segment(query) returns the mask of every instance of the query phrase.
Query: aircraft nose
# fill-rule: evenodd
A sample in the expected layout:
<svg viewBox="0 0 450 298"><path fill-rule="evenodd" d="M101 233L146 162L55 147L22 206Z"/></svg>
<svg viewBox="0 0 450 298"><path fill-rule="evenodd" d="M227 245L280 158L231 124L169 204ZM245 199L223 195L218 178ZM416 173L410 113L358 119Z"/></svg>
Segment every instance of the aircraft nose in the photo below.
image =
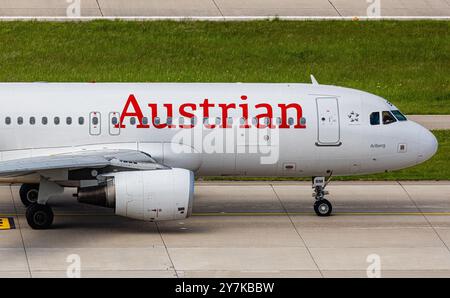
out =
<svg viewBox="0 0 450 298"><path fill-rule="evenodd" d="M420 149L418 157L418 163L421 163L427 160L433 156L436 152L438 147L438 143L436 138L428 129L424 128L423 129L418 135L418 140L420 145Z"/></svg>

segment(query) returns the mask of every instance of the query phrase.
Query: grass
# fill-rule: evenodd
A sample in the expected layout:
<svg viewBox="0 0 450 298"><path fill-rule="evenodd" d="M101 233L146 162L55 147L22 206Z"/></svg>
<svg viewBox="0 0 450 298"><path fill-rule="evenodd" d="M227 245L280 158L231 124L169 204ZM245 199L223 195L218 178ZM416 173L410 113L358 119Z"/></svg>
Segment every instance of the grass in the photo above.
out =
<svg viewBox="0 0 450 298"><path fill-rule="evenodd" d="M429 160L419 165L409 168L397 171L379 174L359 176L347 176L333 177L333 180L341 181L354 180L450 180L450 168L449 164L450 158L450 130L438 130L433 132L438 139L439 145L437 153ZM253 181L267 180L278 181L310 181L310 178L300 178L280 177L276 178L270 177L204 177L203 180L211 180L215 181L220 180L230 180Z"/></svg>
<svg viewBox="0 0 450 298"><path fill-rule="evenodd" d="M0 22L0 81L62 81L163 82L309 82L309 74L314 74L320 83L346 86L364 90L387 98L407 114L450 114L450 22L440 21L376 21L372 22L344 21L301 22L285 21L229 22L144 22L97 21L78 23L10 22ZM419 177L420 173L416 173L410 177Z"/></svg>

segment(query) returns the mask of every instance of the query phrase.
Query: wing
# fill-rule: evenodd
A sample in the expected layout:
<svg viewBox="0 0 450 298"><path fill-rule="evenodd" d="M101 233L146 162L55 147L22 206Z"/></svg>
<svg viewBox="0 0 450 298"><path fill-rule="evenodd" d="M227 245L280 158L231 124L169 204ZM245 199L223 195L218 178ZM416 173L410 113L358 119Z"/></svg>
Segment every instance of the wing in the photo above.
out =
<svg viewBox="0 0 450 298"><path fill-rule="evenodd" d="M74 170L88 168L102 168L111 167L117 169L131 169L140 170L166 168L168 167L158 163L149 155L143 152L135 150L87 150L77 152L51 155L47 156L41 156L4 161L0 162L0 176L12 176L28 174L42 171L62 169Z"/></svg>

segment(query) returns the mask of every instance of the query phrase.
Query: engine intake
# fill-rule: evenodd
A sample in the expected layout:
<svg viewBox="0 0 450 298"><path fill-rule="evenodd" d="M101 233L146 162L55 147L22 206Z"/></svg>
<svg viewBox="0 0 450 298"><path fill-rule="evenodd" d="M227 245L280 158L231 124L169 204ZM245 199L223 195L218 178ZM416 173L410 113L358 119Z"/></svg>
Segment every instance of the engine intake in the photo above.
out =
<svg viewBox="0 0 450 298"><path fill-rule="evenodd" d="M174 168L172 169L167 169L143 171L134 171L111 173L101 175L106 178L106 182L98 186L86 187L78 189L78 202L113 208L115 208L115 214L136 219L150 221L173 220L186 218L191 215L194 195L194 176L193 172L183 169Z"/></svg>

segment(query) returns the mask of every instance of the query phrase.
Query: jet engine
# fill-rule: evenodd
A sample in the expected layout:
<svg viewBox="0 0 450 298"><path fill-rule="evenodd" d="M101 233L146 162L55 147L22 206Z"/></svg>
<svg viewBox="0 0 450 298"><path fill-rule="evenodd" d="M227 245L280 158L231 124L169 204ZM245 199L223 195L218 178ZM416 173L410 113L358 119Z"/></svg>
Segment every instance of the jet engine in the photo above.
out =
<svg viewBox="0 0 450 298"><path fill-rule="evenodd" d="M131 171L101 174L106 180L97 186L83 187L78 189L78 202L113 208L115 208L115 214L140 220L151 221L174 220L187 218L191 216L194 192L194 173L188 170L176 168L166 169L142 171Z"/></svg>

